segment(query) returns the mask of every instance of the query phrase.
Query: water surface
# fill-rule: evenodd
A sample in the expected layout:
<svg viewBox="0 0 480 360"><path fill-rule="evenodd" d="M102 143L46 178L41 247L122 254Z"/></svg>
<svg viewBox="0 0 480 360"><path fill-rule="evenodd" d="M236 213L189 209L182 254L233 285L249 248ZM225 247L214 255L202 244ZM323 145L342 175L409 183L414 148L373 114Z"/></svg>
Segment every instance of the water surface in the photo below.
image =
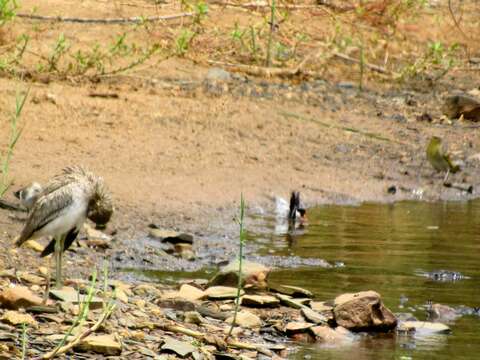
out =
<svg viewBox="0 0 480 360"><path fill-rule="evenodd" d="M366 290L374 290L380 293L386 306L395 312L410 312L420 320L425 320L426 315L423 307L429 300L455 307L462 305L473 307L480 307L480 201L462 203L458 202L438 203L404 202L393 204L364 204L360 206L324 206L309 210L309 226L292 236L278 234L279 227L274 217L265 216L250 218L247 249L249 259L259 260L269 264L282 264L271 273L271 282L304 287L312 291L317 300L330 300L342 293ZM473 359L480 359L480 316L465 316L450 324L453 334L426 337L398 336L362 336L350 346L339 348L325 347L320 344L300 345L299 350L291 355L292 359ZM151 272L142 275L173 282L185 278L212 277L212 267L196 273L182 272L175 273ZM435 281L421 274L442 269L460 272L469 278L457 281ZM320 259L336 264L345 265L326 268L317 265Z"/></svg>
<svg viewBox="0 0 480 360"><path fill-rule="evenodd" d="M423 321L426 315L422 307L429 300L455 307L461 305L473 307L480 306L480 269L479 264L480 242L480 201L463 203L435 203L405 202L385 205L373 204L364 204L360 206L323 206L309 212L309 227L304 232L298 231L296 236L286 237L263 230L253 235L251 240L260 245L258 251L262 254L322 258L332 263L341 262L346 266L324 269L317 267L303 267L291 269L279 269L272 274L271 281L304 287L314 292L317 299L322 300L331 299L344 292L353 292L372 289L380 293L386 305L394 312L410 312ZM420 338L404 337L366 337L348 348L327 348L317 344L303 347L291 358L337 359L480 359L480 317L466 316L451 324L452 334ZM441 269L458 271L470 278L464 280L443 282L434 281L420 274ZM265 220L262 229L274 228L274 218ZM402 308L400 297L409 298Z"/></svg>

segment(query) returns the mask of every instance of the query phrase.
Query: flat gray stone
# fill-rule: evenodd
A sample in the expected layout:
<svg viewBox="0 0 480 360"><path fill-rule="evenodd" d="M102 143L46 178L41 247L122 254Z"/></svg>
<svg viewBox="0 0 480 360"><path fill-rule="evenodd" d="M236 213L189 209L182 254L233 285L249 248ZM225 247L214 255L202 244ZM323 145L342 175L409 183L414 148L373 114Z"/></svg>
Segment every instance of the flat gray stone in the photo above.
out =
<svg viewBox="0 0 480 360"><path fill-rule="evenodd" d="M237 294L237 288L232 287L220 286L213 286L204 291L206 292L205 293L209 299L217 300L230 299L236 298ZM240 296L241 296L245 293L242 289L240 292Z"/></svg>
<svg viewBox="0 0 480 360"><path fill-rule="evenodd" d="M272 291L280 293L286 295L297 298L305 298L303 297L311 298L313 297L313 293L308 290L304 289L300 287L285 285L270 285L269 287Z"/></svg>
<svg viewBox="0 0 480 360"><path fill-rule="evenodd" d="M178 355L183 358L193 353L196 349L194 346L189 343L177 340L171 337L167 336L164 339L164 343L161 347L162 350L172 351Z"/></svg>
<svg viewBox="0 0 480 360"><path fill-rule="evenodd" d="M328 318L325 316L307 307L302 307L301 310L302 315L304 316L306 320L315 324L325 324L328 322Z"/></svg>
<svg viewBox="0 0 480 360"><path fill-rule="evenodd" d="M74 304L79 305L86 300L87 296L88 295L78 294L74 288L68 287L64 287L61 289L51 289L49 294L53 298L60 301ZM102 308L104 303L103 299L99 298L100 297L93 296L90 303L90 309L94 310Z"/></svg>

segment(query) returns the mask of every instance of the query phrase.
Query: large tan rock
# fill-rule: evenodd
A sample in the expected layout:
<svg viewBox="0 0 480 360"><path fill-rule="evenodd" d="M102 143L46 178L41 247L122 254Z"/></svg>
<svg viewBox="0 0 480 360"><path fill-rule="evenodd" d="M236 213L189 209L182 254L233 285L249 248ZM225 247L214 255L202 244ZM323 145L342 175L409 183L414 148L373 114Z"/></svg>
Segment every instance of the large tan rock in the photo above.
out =
<svg viewBox="0 0 480 360"><path fill-rule="evenodd" d="M334 314L337 324L353 331L387 331L394 328L397 324L397 320L392 312L382 304L380 295L374 291L364 291L357 293L349 293L338 296L334 302Z"/></svg>
<svg viewBox="0 0 480 360"><path fill-rule="evenodd" d="M2 322L12 325L17 326L17 325L26 324L30 326L36 327L37 323L35 319L29 314L21 313L17 311L10 310L5 312L1 319Z"/></svg>
<svg viewBox="0 0 480 360"><path fill-rule="evenodd" d="M183 284L180 288L178 292L178 296L185 299L192 301L199 300L206 296L205 292L191 285L187 284Z"/></svg>
<svg viewBox="0 0 480 360"><path fill-rule="evenodd" d="M21 286L17 286L15 287L6 289L0 293L0 304L5 308L9 309L16 310L20 308L27 308L31 306L37 306L42 304L42 299L38 296L31 292L27 287Z"/></svg>
<svg viewBox="0 0 480 360"><path fill-rule="evenodd" d="M205 290L205 294L209 299L216 300L234 299L237 295L237 288L224 286L212 286ZM244 290L240 290L240 295L244 294Z"/></svg>
<svg viewBox="0 0 480 360"><path fill-rule="evenodd" d="M247 328L259 328L262 324L262 320L256 315L247 311L241 311L237 313L237 316L235 320L235 324L242 327ZM232 316L226 319L225 322L231 324L233 321L234 317L232 314Z"/></svg>
<svg viewBox="0 0 480 360"><path fill-rule="evenodd" d="M75 348L76 350L93 352L105 355L115 356L120 354L122 351L122 346L120 342L112 335L90 335L80 342Z"/></svg>
<svg viewBox="0 0 480 360"><path fill-rule="evenodd" d="M267 279L270 269L264 265L244 260L242 264L242 286L251 285L259 289L263 289L267 288ZM238 260L234 260L224 267L220 269L218 273L209 281L209 286L219 286L217 285L237 287L238 282L238 273L239 265Z"/></svg>

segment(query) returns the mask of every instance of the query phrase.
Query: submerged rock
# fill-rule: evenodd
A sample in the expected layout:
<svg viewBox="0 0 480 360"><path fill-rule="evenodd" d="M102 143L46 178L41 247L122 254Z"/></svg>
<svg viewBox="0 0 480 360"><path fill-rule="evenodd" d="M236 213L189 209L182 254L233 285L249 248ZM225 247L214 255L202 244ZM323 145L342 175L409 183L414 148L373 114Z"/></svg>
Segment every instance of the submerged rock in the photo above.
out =
<svg viewBox="0 0 480 360"><path fill-rule="evenodd" d="M38 296L31 292L27 287L21 286L17 286L15 287L6 289L0 293L0 302L3 308L14 310L21 308L26 308L32 306L38 306L42 304L42 299Z"/></svg>
<svg viewBox="0 0 480 360"><path fill-rule="evenodd" d="M449 306L441 304L435 303L437 304L432 304L427 307L428 320L442 322L447 322L456 320L457 318L461 316L455 309Z"/></svg>
<svg viewBox="0 0 480 360"><path fill-rule="evenodd" d="M267 286L267 279L270 269L264 265L244 260L242 264L242 286L251 285L259 289L265 289ZM218 273L209 281L209 286L217 285L230 286L237 286L238 280L238 273L239 265L238 260L234 260L224 267L220 269Z"/></svg>
<svg viewBox="0 0 480 360"><path fill-rule="evenodd" d="M156 228L152 228L149 232L149 236L162 242L167 242L173 244L185 243L188 244L193 244L193 235L170 230Z"/></svg>
<svg viewBox="0 0 480 360"><path fill-rule="evenodd" d="M428 335L438 333L449 333L451 332L450 328L446 325L441 323L437 323L420 321L406 321L399 324L397 330L403 332L409 332L413 331L419 335Z"/></svg>
<svg viewBox="0 0 480 360"><path fill-rule="evenodd" d="M397 321L393 313L383 305L380 295L373 291L364 291L357 293L349 293L338 296L334 302L334 314L337 324L353 331L387 331L392 329L396 326Z"/></svg>

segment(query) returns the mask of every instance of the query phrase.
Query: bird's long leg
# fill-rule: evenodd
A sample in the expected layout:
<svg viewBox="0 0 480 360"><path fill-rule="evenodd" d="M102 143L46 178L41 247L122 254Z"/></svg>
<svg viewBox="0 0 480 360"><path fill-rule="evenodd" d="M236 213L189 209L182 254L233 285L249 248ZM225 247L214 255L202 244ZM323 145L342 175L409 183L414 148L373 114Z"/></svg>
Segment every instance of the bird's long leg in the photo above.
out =
<svg viewBox="0 0 480 360"><path fill-rule="evenodd" d="M64 245L65 239L65 235L62 235L55 238L55 249L56 271L56 280L55 287L58 289L62 287L63 286L62 275L62 256Z"/></svg>
<svg viewBox="0 0 480 360"><path fill-rule="evenodd" d="M51 263L51 258L50 255L47 259L47 273L45 277L46 279L45 291L43 301L43 305L46 305L48 298L50 289L51 273L50 267Z"/></svg>

